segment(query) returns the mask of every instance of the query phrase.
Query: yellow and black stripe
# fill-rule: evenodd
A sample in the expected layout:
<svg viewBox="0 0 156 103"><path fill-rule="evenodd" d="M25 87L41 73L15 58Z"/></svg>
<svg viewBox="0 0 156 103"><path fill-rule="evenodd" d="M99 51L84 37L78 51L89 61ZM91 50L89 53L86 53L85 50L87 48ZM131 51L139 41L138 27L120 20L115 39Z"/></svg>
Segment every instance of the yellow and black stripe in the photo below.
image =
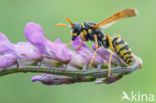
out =
<svg viewBox="0 0 156 103"><path fill-rule="evenodd" d="M130 47L129 47L127 42L126 42L122 39L120 38L122 37L118 37L114 36L112 42L114 49L117 55L126 63L130 66L132 65L133 61L132 53Z"/></svg>

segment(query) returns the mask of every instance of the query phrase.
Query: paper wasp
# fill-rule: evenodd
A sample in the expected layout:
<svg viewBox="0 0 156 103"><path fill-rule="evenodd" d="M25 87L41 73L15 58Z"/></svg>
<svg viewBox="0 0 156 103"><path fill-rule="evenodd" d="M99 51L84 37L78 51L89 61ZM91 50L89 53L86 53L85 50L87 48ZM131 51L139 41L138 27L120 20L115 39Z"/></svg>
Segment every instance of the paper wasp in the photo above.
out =
<svg viewBox="0 0 156 103"><path fill-rule="evenodd" d="M125 10L121 10L117 12L108 18L104 20L99 23L90 22L76 23L72 23L70 19L66 18L65 18L70 24L70 26L65 24L59 24L56 26L60 27L62 26L71 28L72 30L71 29L72 40L75 40L76 37L80 35L82 36L82 42L81 43L77 49L78 49L82 46L83 42L83 41L87 41L90 40L96 43L96 49L93 56L91 61L90 64L91 65L93 64L95 56L97 52L98 47L103 46L104 48L108 48L109 46L109 41L107 37L106 39L106 37L102 31L102 28L105 28L109 26L115 22L121 19L131 17L136 16L138 13L136 9L123 9ZM82 32L82 35L81 34Z"/></svg>

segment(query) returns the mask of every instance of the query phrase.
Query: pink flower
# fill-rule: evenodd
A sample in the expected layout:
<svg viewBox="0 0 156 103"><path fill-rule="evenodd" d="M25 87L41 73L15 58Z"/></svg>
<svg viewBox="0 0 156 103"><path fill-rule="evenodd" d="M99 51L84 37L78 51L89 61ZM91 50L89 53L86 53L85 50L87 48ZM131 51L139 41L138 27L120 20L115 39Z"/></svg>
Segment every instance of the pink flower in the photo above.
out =
<svg viewBox="0 0 156 103"><path fill-rule="evenodd" d="M36 24L32 22L31 22L27 24L25 28L25 33L26 37L28 40L30 42L42 52L44 56L48 58L49 61L48 63L47 59L43 59L43 61L42 62L47 65L52 64L53 65L54 65L53 61L57 62L57 61L61 63L66 64L70 63L71 65L78 66L76 62L73 62L77 59L78 60L79 58L79 63L82 62L84 62L84 58L79 55L70 49L63 43L62 43L60 39L57 39L54 43L50 41L44 37L44 33L40 25L38 24ZM51 61L53 63L50 63L50 61L49 59L54 59L52 60ZM45 60L47 61L44 61Z"/></svg>
<svg viewBox="0 0 156 103"><path fill-rule="evenodd" d="M50 85L54 85L67 84L71 83L73 80L73 78L72 77L64 76L54 75L48 74L44 74L41 76L36 76L32 77L31 81L33 82L38 81L42 82L43 84Z"/></svg>
<svg viewBox="0 0 156 103"><path fill-rule="evenodd" d="M33 76L31 80L33 82L39 81L40 82L47 85L54 85L69 84L79 82L85 82L92 81L96 79L95 77L76 77L64 76L56 75L48 74L44 74L41 76Z"/></svg>
<svg viewBox="0 0 156 103"><path fill-rule="evenodd" d="M19 63L22 65L37 65L37 63L41 61L43 58L43 57L40 51L34 46L30 43L28 42L18 42L18 43L14 45L14 52L18 58L18 61L22 61Z"/></svg>
<svg viewBox="0 0 156 103"><path fill-rule="evenodd" d="M0 53L3 54L10 54L17 58L16 60L19 61L23 61L18 64L22 65L26 65L30 64L29 65L33 64L33 65L38 63L39 60L40 62L43 57L41 54L41 52L35 47L30 43L28 42L20 42L16 44L11 43L9 40L4 34L0 33ZM24 61L26 62L23 62Z"/></svg>
<svg viewBox="0 0 156 103"><path fill-rule="evenodd" d="M3 33L0 33L0 53L3 54L11 53L12 52L13 54L13 50L14 46Z"/></svg>
<svg viewBox="0 0 156 103"><path fill-rule="evenodd" d="M17 64L17 57L15 55L11 54L7 53L9 54L5 54L1 56L0 57L0 72L4 70L9 67L13 66L13 65Z"/></svg>

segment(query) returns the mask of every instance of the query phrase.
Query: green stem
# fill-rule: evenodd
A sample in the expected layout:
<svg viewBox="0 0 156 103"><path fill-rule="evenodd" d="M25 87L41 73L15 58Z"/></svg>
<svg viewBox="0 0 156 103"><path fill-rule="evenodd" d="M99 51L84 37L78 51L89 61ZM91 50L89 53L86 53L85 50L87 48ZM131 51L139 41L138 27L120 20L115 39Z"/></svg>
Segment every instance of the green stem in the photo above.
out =
<svg viewBox="0 0 156 103"><path fill-rule="evenodd" d="M39 67L35 67L31 66L30 68L29 66L27 67L11 68L5 70L1 72L0 71L0 76L6 75L9 74L21 72L25 73L29 72L38 73L45 73L58 75L71 76L90 76L103 77L107 77L108 71L107 73L107 69L101 70L97 69L81 70L72 70L66 69L66 70L55 68ZM114 73L130 73L134 71L138 68L138 65L131 67L113 67L112 66L111 71L112 75Z"/></svg>

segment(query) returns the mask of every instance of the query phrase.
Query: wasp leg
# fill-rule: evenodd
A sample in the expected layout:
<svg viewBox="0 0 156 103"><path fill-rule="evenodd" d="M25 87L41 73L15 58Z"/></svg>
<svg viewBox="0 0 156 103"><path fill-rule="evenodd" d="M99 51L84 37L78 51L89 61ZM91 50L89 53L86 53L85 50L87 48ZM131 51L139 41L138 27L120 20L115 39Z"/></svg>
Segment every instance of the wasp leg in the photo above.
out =
<svg viewBox="0 0 156 103"><path fill-rule="evenodd" d="M114 49L112 45L112 39L107 33L106 35L106 39L108 39L109 45L110 48L113 53L114 51Z"/></svg>
<svg viewBox="0 0 156 103"><path fill-rule="evenodd" d="M138 59L138 57L137 59L133 53L132 55L133 59L138 63L140 69L141 67L142 69L142 64Z"/></svg>
<svg viewBox="0 0 156 103"><path fill-rule="evenodd" d="M114 52L114 49L112 45L112 39L107 33L106 35L106 39L108 39L109 45L112 52ZM111 53L108 63L108 78L110 76L111 72L111 65L112 53Z"/></svg>
<svg viewBox="0 0 156 103"><path fill-rule="evenodd" d="M98 35L94 34L94 37L96 45L96 49L91 60L90 64L88 65L92 66L93 63L97 52L98 47L98 43L97 36Z"/></svg>
<svg viewBox="0 0 156 103"><path fill-rule="evenodd" d="M82 35L82 39L81 43L77 48L76 50L80 49L80 48L83 44L86 33L87 33L86 30L84 30Z"/></svg>

